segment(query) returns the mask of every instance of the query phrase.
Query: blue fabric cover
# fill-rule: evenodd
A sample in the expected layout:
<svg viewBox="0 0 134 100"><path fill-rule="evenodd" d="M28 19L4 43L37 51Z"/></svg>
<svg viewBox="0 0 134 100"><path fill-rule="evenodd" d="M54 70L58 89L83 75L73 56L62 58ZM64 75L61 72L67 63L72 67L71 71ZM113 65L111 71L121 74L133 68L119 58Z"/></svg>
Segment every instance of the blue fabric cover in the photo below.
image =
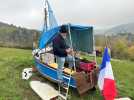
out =
<svg viewBox="0 0 134 100"><path fill-rule="evenodd" d="M92 52L93 50L93 28L89 26L85 26L75 25L68 24L67 27L70 28L71 38L71 40L70 39L68 34L67 39L67 41L70 46L71 42L69 42L72 41L72 45L75 50L79 51L88 52ZM47 5L48 9L47 8L48 19L48 23L47 28L45 24L43 30L43 31L40 38L39 43L39 49L42 49L46 47L46 45L50 43L54 39L57 34L59 34L60 25L59 27L55 17L51 7L48 1L49 0L46 0ZM45 29L46 28L48 29Z"/></svg>
<svg viewBox="0 0 134 100"><path fill-rule="evenodd" d="M46 32L43 32L40 38L39 43L39 49L41 49L45 48L47 44L51 42L58 33L59 35L59 32L60 26L53 28ZM69 25L70 29L83 30L90 28L90 26L86 26L74 25Z"/></svg>

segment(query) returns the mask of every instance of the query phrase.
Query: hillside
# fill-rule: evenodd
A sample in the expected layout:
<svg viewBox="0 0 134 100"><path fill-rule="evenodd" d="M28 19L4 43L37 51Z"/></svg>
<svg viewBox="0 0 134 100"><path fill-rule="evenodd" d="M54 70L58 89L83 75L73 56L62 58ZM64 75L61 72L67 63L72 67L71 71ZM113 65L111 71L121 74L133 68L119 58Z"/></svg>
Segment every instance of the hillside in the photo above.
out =
<svg viewBox="0 0 134 100"><path fill-rule="evenodd" d="M109 33L134 33L134 23L127 23L129 24L124 24L116 26L106 31Z"/></svg>
<svg viewBox="0 0 134 100"><path fill-rule="evenodd" d="M25 28L17 27L13 25L11 25L4 23L0 22L0 46L8 47L12 47L25 48L32 48L33 39L33 35L36 33L40 34L39 33L39 32L35 30L30 30Z"/></svg>
<svg viewBox="0 0 134 100"><path fill-rule="evenodd" d="M134 23L126 23L128 24L123 24L119 25L106 29L97 29L95 30L95 34L100 34L98 35L102 34L106 34L104 33L108 34L112 34L125 33L133 33L134 35Z"/></svg>

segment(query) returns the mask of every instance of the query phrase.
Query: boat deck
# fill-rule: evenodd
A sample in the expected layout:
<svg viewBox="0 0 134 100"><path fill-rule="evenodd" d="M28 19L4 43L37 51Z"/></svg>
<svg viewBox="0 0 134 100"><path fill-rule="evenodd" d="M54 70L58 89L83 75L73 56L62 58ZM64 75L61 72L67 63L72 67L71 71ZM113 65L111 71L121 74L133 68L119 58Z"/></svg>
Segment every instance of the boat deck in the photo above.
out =
<svg viewBox="0 0 134 100"><path fill-rule="evenodd" d="M64 69L64 73L69 74L74 74L75 72L75 71L70 69L70 68L65 67ZM56 63L50 63L52 64L48 64L51 68L56 69L58 68L58 64Z"/></svg>

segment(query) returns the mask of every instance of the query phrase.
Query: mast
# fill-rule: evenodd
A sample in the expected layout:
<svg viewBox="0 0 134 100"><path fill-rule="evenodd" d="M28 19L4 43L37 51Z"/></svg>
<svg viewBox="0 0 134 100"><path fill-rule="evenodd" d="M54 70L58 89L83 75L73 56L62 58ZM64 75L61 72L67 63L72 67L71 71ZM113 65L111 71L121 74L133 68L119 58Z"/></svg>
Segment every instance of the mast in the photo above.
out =
<svg viewBox="0 0 134 100"><path fill-rule="evenodd" d="M48 1L49 0L45 0L44 13L44 25L43 32L45 32L50 29L58 26L58 24L53 12L53 11Z"/></svg>
<svg viewBox="0 0 134 100"><path fill-rule="evenodd" d="M47 5L47 0L45 0L44 13L44 25L43 32L46 32L48 29L48 18Z"/></svg>

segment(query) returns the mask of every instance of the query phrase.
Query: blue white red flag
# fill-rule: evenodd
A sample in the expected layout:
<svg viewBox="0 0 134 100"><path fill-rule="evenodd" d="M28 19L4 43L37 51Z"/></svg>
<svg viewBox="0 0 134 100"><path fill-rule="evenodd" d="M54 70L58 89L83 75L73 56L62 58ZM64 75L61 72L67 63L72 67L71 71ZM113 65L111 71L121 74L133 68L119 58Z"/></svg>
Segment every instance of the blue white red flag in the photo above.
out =
<svg viewBox="0 0 134 100"><path fill-rule="evenodd" d="M103 57L102 63L100 67L100 71L98 80L98 84L99 88L101 90L103 97L104 95L105 100L114 100L114 99L117 95L116 87L114 78L112 68L110 61L110 57L108 53L108 48L105 48L104 52Z"/></svg>

